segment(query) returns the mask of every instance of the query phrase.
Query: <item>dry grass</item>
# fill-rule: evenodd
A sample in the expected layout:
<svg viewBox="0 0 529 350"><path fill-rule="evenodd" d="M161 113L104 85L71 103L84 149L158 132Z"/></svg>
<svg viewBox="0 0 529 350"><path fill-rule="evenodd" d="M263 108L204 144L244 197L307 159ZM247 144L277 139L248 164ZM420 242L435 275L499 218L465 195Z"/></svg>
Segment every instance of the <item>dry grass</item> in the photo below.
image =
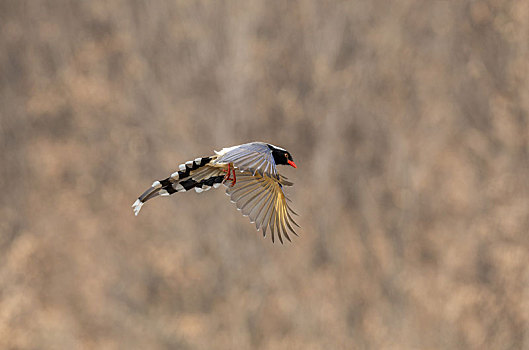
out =
<svg viewBox="0 0 529 350"><path fill-rule="evenodd" d="M11 349L251 349L528 349L529 305L529 4L525 1L369 1L154 1L3 0L0 7L0 348ZM170 174L178 163L249 140L263 140L286 147L293 155L299 170L282 170L296 184L290 191L302 228L300 238L284 247L262 239L219 190L201 194L189 193L149 202L136 219L129 206L152 181Z"/></svg>

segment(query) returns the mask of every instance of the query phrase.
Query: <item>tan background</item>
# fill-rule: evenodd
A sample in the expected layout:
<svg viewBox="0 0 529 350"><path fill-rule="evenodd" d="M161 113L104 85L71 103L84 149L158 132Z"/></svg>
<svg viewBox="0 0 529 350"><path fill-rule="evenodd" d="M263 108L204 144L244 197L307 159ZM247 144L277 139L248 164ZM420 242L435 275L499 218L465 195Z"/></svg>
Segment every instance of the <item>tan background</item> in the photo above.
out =
<svg viewBox="0 0 529 350"><path fill-rule="evenodd" d="M315 1L32 1L0 0L0 349L529 349L529 5L527 1L492 0L486 1ZM135 219L129 206L152 181L169 175L179 164L217 149L253 140L263 140L288 148L299 167L280 170L296 183L289 191L300 217L301 237L283 246L262 238L219 190L202 194L188 193L151 201Z"/></svg>

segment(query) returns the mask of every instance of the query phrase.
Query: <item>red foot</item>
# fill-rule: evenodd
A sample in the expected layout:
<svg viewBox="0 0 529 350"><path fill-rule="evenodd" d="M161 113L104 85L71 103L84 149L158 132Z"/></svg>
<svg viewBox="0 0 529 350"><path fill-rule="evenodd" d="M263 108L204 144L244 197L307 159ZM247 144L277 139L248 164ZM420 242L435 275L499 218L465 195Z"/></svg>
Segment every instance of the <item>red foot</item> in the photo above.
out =
<svg viewBox="0 0 529 350"><path fill-rule="evenodd" d="M231 186L232 187L235 185L236 181L235 168L231 166L231 162L230 164L229 162L227 171L226 170L222 170L228 172L224 178L223 182L230 180L232 181ZM233 173L233 179L231 176Z"/></svg>
<svg viewBox="0 0 529 350"><path fill-rule="evenodd" d="M231 170L231 163L228 164L228 169L226 170L223 169L224 172L227 172L226 177L225 175L224 181L229 180L230 180Z"/></svg>

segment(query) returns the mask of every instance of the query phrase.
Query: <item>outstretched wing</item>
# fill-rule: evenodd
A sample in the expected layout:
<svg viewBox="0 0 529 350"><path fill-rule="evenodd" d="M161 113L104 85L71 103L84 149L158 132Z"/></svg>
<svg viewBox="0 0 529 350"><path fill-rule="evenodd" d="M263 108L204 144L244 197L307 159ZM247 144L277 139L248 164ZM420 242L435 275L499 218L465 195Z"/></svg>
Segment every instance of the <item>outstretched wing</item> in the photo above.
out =
<svg viewBox="0 0 529 350"><path fill-rule="evenodd" d="M275 162L270 149L265 143L259 142L254 142L252 143L242 144L242 145L224 149L217 153L218 157L215 161L215 163L232 163L237 168L243 171L248 171L254 173L266 174L278 178Z"/></svg>
<svg viewBox="0 0 529 350"><path fill-rule="evenodd" d="M288 186L292 184L283 178L285 177L275 178L257 173L254 175L252 172L244 171L242 172L237 172L237 181L234 187L227 186L226 194L230 196L232 202L234 202L243 215L249 217L251 222L256 224L257 230L262 229L264 237L268 227L272 235L272 240L274 243L274 233L277 232L278 239L283 243L283 235L290 241L288 230L296 235L291 223L299 227L290 214L298 215L290 208L287 202L288 198L285 197L283 190L284 185Z"/></svg>

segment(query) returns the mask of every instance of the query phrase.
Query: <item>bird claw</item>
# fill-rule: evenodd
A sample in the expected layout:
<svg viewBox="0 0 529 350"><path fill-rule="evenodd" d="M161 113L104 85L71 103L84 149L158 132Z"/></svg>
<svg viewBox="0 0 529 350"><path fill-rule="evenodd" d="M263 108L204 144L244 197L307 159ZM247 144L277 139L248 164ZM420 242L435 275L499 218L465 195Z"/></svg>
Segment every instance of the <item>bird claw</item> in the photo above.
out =
<svg viewBox="0 0 529 350"><path fill-rule="evenodd" d="M235 168L232 169L233 177L231 187L233 187L236 183L236 179Z"/></svg>

